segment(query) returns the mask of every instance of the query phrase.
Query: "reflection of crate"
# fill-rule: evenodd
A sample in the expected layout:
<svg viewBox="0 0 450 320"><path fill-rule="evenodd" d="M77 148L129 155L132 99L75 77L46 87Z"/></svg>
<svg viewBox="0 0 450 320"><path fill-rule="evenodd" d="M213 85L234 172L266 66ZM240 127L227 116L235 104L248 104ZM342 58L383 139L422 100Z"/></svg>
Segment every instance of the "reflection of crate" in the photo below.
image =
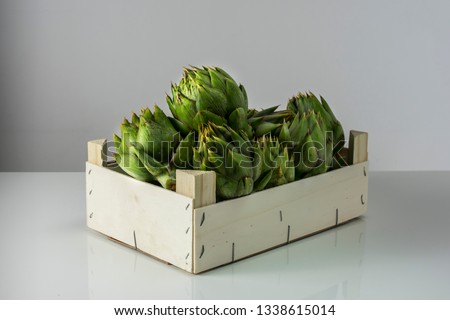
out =
<svg viewBox="0 0 450 320"><path fill-rule="evenodd" d="M105 139L88 142L89 155L86 170L87 222L89 227L102 233L113 239L192 273L199 273L293 241L353 219L366 211L368 186L367 133L351 131L348 155L349 166L235 199L215 203L215 173L211 172L177 170L177 192L170 191L149 183L142 182L109 168L104 160Z"/></svg>

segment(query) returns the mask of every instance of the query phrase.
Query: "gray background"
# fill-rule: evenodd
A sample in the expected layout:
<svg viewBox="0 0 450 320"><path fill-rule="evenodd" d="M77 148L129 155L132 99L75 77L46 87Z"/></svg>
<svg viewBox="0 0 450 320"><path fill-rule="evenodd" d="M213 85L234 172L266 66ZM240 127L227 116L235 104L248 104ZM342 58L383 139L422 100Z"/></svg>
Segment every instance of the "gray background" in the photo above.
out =
<svg viewBox="0 0 450 320"><path fill-rule="evenodd" d="M170 88L170 81L179 81L182 65L219 65L246 87L252 107L263 107L286 103L287 99L298 91L311 90L326 97L347 130L358 129L369 132L371 170L450 170L447 125L450 119L449 103L450 99L450 1L356 1L127 1L9 0L0 2L0 135L2 139L0 171L82 171L87 156L86 145L87 140L105 137L110 139L123 117L145 105L159 104L166 111L165 94Z"/></svg>

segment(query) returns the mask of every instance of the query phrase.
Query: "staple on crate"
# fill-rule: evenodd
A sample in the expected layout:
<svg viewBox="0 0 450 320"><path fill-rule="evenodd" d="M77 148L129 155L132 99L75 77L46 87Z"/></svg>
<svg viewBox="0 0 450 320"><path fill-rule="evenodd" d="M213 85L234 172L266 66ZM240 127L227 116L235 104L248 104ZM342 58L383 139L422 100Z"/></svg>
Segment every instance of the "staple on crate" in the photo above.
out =
<svg viewBox="0 0 450 320"><path fill-rule="evenodd" d="M338 225L339 217L339 210L340 209L336 208L336 218L335 225Z"/></svg>
<svg viewBox="0 0 450 320"><path fill-rule="evenodd" d="M203 212L202 217L200 224L200 226L202 226L205 220L205 212Z"/></svg>

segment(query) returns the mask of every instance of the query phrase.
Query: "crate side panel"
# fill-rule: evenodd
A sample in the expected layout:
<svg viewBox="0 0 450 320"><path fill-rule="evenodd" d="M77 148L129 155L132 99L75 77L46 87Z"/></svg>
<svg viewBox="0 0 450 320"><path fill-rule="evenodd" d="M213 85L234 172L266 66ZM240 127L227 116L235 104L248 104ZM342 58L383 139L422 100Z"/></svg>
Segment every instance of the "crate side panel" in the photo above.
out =
<svg viewBox="0 0 450 320"><path fill-rule="evenodd" d="M192 210L193 204L192 199L154 185L142 182L125 175L106 168L87 163L86 170L87 226L93 229L151 255L188 271L192 271Z"/></svg>
<svg viewBox="0 0 450 320"><path fill-rule="evenodd" d="M331 177L329 183L323 185L321 189L303 196L298 199L278 208L282 213L289 230L289 236L290 240L301 238L321 230L329 228L355 218L363 213L367 210L367 203L361 203L360 198L361 193L367 193L368 177L364 176L360 166L352 166L352 170L348 170L348 179L335 181Z"/></svg>
<svg viewBox="0 0 450 320"><path fill-rule="evenodd" d="M245 197L223 202L194 210L194 224L195 228L194 243L194 272L198 273L254 254L333 226L355 217L365 212L367 206L357 202L362 191L367 190L367 177L363 173L363 169L368 163L361 163L327 173L274 188ZM338 220L335 209L339 207Z"/></svg>

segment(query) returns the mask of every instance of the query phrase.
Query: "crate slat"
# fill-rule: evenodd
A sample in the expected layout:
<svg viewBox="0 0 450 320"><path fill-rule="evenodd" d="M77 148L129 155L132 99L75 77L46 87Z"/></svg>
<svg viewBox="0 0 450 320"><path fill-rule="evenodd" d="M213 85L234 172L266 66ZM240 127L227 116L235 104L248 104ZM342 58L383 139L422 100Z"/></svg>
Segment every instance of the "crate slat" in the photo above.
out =
<svg viewBox="0 0 450 320"><path fill-rule="evenodd" d="M124 174L119 173L105 167L101 167L87 162L86 168L87 226L127 245L142 251L190 272L192 268L192 215L193 199L145 182L138 181Z"/></svg>
<svg viewBox="0 0 450 320"><path fill-rule="evenodd" d="M200 208L194 210L194 273L198 273L254 254L289 242L308 235L334 226L354 218L366 211L367 207L367 161L323 174L252 194L248 196ZM361 194L365 200L361 203Z"/></svg>

